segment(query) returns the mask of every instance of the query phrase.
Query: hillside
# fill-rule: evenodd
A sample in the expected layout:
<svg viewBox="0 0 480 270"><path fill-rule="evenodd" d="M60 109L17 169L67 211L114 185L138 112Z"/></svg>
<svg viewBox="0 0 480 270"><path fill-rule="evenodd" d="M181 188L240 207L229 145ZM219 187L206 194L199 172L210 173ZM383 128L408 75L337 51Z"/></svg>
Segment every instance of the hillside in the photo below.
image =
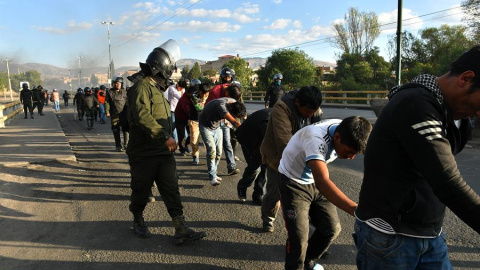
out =
<svg viewBox="0 0 480 270"><path fill-rule="evenodd" d="M12 62L10 65L10 74L17 74L20 72L25 72L31 70L36 70L42 75L42 79L62 79L65 77L78 77L79 68L74 68L70 69L46 64L36 63L29 63L19 64ZM252 58L245 58L251 68L255 70L264 65L265 65L267 58L254 57ZM90 74L101 73L107 73L107 67L85 67L81 69L84 76L90 76ZM191 68L197 61L201 65L207 61L195 59L183 59L177 62L177 67L181 69L188 64ZM122 66L115 69L117 74L130 70L138 70L139 66ZM322 66L336 66L336 64L317 60L314 60L315 64ZM0 65L0 72L6 72L6 65Z"/></svg>

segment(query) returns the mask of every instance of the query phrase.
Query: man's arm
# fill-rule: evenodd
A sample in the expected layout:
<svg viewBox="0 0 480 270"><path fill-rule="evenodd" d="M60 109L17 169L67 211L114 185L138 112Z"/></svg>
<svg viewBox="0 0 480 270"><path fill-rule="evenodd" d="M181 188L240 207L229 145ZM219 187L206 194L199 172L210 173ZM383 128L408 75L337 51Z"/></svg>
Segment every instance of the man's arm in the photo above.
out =
<svg viewBox="0 0 480 270"><path fill-rule="evenodd" d="M242 124L234 118L230 113L226 113L224 117L224 119L228 120L229 122L233 124L235 128L237 128Z"/></svg>
<svg viewBox="0 0 480 270"><path fill-rule="evenodd" d="M331 202L336 206L349 214L353 216L356 208L357 204L351 200L330 180L329 176L329 172L327 166L325 162L320 160L311 160L306 163L311 168L314 178L315 184L318 190Z"/></svg>

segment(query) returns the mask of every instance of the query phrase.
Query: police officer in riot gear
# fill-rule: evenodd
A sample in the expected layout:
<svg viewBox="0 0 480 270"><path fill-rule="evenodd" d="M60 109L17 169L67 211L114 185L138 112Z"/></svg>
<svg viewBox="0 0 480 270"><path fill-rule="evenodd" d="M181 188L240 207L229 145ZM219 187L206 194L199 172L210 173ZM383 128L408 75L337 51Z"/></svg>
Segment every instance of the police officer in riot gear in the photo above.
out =
<svg viewBox="0 0 480 270"><path fill-rule="evenodd" d="M87 129L89 130L93 129L95 112L99 106L97 98L92 94L92 89L88 87L85 87L84 92L85 92L84 105L84 111L86 115L87 121Z"/></svg>
<svg viewBox="0 0 480 270"><path fill-rule="evenodd" d="M282 85L281 87L281 82L284 76L280 73L278 73L273 76L273 81L267 91L264 99L266 108L273 108L273 107L278 100L278 99L282 97L285 92L285 91Z"/></svg>
<svg viewBox="0 0 480 270"><path fill-rule="evenodd" d="M112 82L112 88L108 90L106 95L105 102L106 117L111 119L111 126L114 137L116 150L118 151L122 151L126 150L127 145L129 136L128 129L127 111L126 107L127 97L127 92L123 85L123 77L117 75ZM121 142L120 129L123 134L123 145Z"/></svg>
<svg viewBox="0 0 480 270"><path fill-rule="evenodd" d="M75 106L76 104L77 110L78 120L81 121L83 120L83 116L85 115L84 106L84 92L82 88L78 88L73 100L73 105Z"/></svg>
<svg viewBox="0 0 480 270"><path fill-rule="evenodd" d="M25 115L24 119L27 119L27 109L30 114L30 118L33 119L33 93L34 92L29 89L28 90L28 85L27 83L23 83L22 85L22 89L23 89L20 93L20 100L23 105Z"/></svg>
<svg viewBox="0 0 480 270"><path fill-rule="evenodd" d="M128 118L130 130L130 139L127 147L127 151L131 174L131 202L128 209L133 213L133 224L134 232L140 237L149 237L150 233L144 221L143 214L144 209L147 204L150 190L155 181L169 214L172 219L175 230L174 239L175 243L182 243L186 240L199 240L207 235L203 232L196 232L186 226L182 203L180 197L174 152L177 148L177 144L173 136L173 128L170 107L164 93L168 87L170 78L175 69L175 62L180 59L180 49L176 41L170 40L153 50L148 56L145 63L140 63L141 71L127 78L134 83L128 92Z"/></svg>

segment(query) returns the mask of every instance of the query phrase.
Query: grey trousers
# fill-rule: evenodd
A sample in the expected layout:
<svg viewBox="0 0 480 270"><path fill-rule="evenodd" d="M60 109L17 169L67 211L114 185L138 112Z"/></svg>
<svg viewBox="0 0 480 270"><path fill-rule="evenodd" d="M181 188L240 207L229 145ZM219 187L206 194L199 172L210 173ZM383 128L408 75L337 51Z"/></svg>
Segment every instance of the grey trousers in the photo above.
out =
<svg viewBox="0 0 480 270"><path fill-rule="evenodd" d="M273 223L280 208L279 178L280 174L274 169L267 165L267 169L266 171L267 175L267 179L265 195L263 197L263 202L261 208L261 214L263 225L269 224L273 224Z"/></svg>

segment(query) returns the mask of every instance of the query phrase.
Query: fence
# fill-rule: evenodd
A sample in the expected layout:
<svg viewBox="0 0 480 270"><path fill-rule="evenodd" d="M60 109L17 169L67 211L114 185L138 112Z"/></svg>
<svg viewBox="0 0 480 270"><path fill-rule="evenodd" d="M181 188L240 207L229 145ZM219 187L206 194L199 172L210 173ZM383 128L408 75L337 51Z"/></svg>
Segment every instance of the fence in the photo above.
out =
<svg viewBox="0 0 480 270"><path fill-rule="evenodd" d="M20 102L21 101L16 101L6 104L0 104L0 128L5 128L5 124L6 125L12 120L15 115L22 111L23 108Z"/></svg>
<svg viewBox="0 0 480 270"><path fill-rule="evenodd" d="M370 90L360 91L350 90L346 91L326 90L322 90L322 96L324 101L328 103L341 103L345 104L349 103L362 104L369 104L371 99L378 98L384 98L388 94L388 90ZM261 91L251 91L244 94L244 100L259 101L263 101L265 96L265 92Z"/></svg>

